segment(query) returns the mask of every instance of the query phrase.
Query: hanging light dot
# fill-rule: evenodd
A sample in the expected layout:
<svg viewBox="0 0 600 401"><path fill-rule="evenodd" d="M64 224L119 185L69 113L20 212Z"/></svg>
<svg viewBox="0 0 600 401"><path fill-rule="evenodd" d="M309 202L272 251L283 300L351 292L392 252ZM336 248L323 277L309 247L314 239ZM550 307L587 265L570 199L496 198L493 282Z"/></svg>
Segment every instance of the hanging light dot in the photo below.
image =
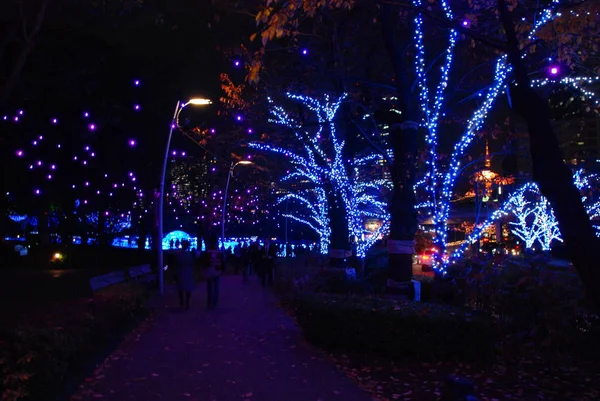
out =
<svg viewBox="0 0 600 401"><path fill-rule="evenodd" d="M50 174L48 174L47 177L47 179L50 179L48 180L52 179L52 175Z"/></svg>
<svg viewBox="0 0 600 401"><path fill-rule="evenodd" d="M85 182L85 186L89 186L89 182Z"/></svg>
<svg viewBox="0 0 600 401"><path fill-rule="evenodd" d="M84 118L88 118L90 116L89 112L84 112L83 114Z"/></svg>
<svg viewBox="0 0 600 401"><path fill-rule="evenodd" d="M22 116L24 113L24 111L22 110L18 110L18 114Z"/></svg>
<svg viewBox="0 0 600 401"><path fill-rule="evenodd" d="M138 111L142 108L141 107L139 104L135 104L134 106L134 110L137 111Z"/></svg>
<svg viewBox="0 0 600 401"><path fill-rule="evenodd" d="M56 125L58 123L58 119L57 118L53 118L51 121L53 125L54 124Z"/></svg>
<svg viewBox="0 0 600 401"><path fill-rule="evenodd" d="M17 150L16 152L16 156L18 157L22 157L24 154L25 153L21 150Z"/></svg>
<svg viewBox="0 0 600 401"><path fill-rule="evenodd" d="M301 53L303 54L301 55L306 55L308 54L308 50L305 48L303 48Z"/></svg>
<svg viewBox="0 0 600 401"><path fill-rule="evenodd" d="M243 117L241 115L237 115L236 118L237 121L242 121Z"/></svg>
<svg viewBox="0 0 600 401"><path fill-rule="evenodd" d="M186 152L181 152L181 156L186 156Z"/></svg>
<svg viewBox="0 0 600 401"><path fill-rule="evenodd" d="M555 76L559 74L560 70L558 66L550 66L548 70L550 74L551 75Z"/></svg>
<svg viewBox="0 0 600 401"><path fill-rule="evenodd" d="M95 157L95 153L93 151L90 155L91 157Z"/></svg>
<svg viewBox="0 0 600 401"><path fill-rule="evenodd" d="M135 147L137 143L136 142L134 139L130 139L128 143L130 147Z"/></svg>
<svg viewBox="0 0 600 401"><path fill-rule="evenodd" d="M88 125L88 129L91 131L95 131L96 129L97 128L95 124L92 123Z"/></svg>
<svg viewBox="0 0 600 401"><path fill-rule="evenodd" d="M38 161L36 162L37 166L41 166L42 165L42 161Z"/></svg>
<svg viewBox="0 0 600 401"><path fill-rule="evenodd" d="M139 86L140 84L140 80L134 80L134 86Z"/></svg>
<svg viewBox="0 0 600 401"><path fill-rule="evenodd" d="M19 117L17 116L15 116L14 119L15 122L18 122L19 121Z"/></svg>
<svg viewBox="0 0 600 401"><path fill-rule="evenodd" d="M41 194L41 190L39 189L35 189L34 192L35 195L39 195Z"/></svg>
<svg viewBox="0 0 600 401"><path fill-rule="evenodd" d="M57 144L57 148L61 148L61 144Z"/></svg>
<svg viewBox="0 0 600 401"><path fill-rule="evenodd" d="M56 169L56 165L53 164L50 166L51 170L55 170Z"/></svg>
<svg viewBox="0 0 600 401"><path fill-rule="evenodd" d="M217 131L213 128L211 128L210 131L211 134L215 134L216 132Z"/></svg>

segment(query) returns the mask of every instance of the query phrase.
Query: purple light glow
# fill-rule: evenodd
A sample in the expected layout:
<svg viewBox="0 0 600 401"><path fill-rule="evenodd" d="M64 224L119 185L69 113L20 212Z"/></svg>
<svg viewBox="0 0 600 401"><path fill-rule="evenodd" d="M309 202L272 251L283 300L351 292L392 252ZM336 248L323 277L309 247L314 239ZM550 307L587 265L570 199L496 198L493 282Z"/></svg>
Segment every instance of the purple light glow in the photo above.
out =
<svg viewBox="0 0 600 401"><path fill-rule="evenodd" d="M30 164L29 169L33 169L34 167L35 166L31 165Z"/></svg>
<svg viewBox="0 0 600 401"><path fill-rule="evenodd" d="M307 49L303 49L302 51L302 55L307 55L308 54L308 50Z"/></svg>
<svg viewBox="0 0 600 401"><path fill-rule="evenodd" d="M89 155L91 155L91 157L95 157L95 153L93 152Z"/></svg>
<svg viewBox="0 0 600 401"><path fill-rule="evenodd" d="M50 166L51 170L55 170L56 169L56 165L53 164Z"/></svg>
<svg viewBox="0 0 600 401"><path fill-rule="evenodd" d="M249 133L247 134L252 134L253 132L252 128L248 128L247 132Z"/></svg>
<svg viewBox="0 0 600 401"><path fill-rule="evenodd" d="M237 121L242 121L242 116L241 115L237 115L236 118Z"/></svg>
<svg viewBox="0 0 600 401"><path fill-rule="evenodd" d="M21 157L25 154L24 153L22 150L17 150L16 152L16 156Z"/></svg>
<svg viewBox="0 0 600 401"><path fill-rule="evenodd" d="M84 160L82 163L83 165L87 165L87 161Z"/></svg>
<svg viewBox="0 0 600 401"><path fill-rule="evenodd" d="M38 161L36 162L37 166L41 166L42 165L42 161Z"/></svg>
<svg viewBox="0 0 600 401"><path fill-rule="evenodd" d="M90 116L89 112L84 112L83 114L84 118L88 118Z"/></svg>
<svg viewBox="0 0 600 401"><path fill-rule="evenodd" d="M22 110L18 110L18 114L21 115L25 114L24 113L24 111Z"/></svg>
<svg viewBox="0 0 600 401"><path fill-rule="evenodd" d="M136 146L136 141L132 139L130 140L129 141L129 146L132 147Z"/></svg>
<svg viewBox="0 0 600 401"><path fill-rule="evenodd" d="M140 106L139 104L135 104L134 106L134 110L139 111L141 107Z"/></svg>
<svg viewBox="0 0 600 401"><path fill-rule="evenodd" d="M52 175L50 174L49 173L47 177L49 180L52 179Z"/></svg>
<svg viewBox="0 0 600 401"><path fill-rule="evenodd" d="M132 177L133 175L133 173L131 172L129 172L129 176Z"/></svg>
<svg viewBox="0 0 600 401"><path fill-rule="evenodd" d="M462 25L462 26L467 27L468 27L470 23L469 20L463 20Z"/></svg>
<svg viewBox="0 0 600 401"><path fill-rule="evenodd" d="M39 195L41 194L41 190L37 189L35 191L34 189L34 193L35 195Z"/></svg>
<svg viewBox="0 0 600 401"><path fill-rule="evenodd" d="M88 129L91 131L95 131L96 129L96 125L92 123L93 124L89 124L88 127Z"/></svg>
<svg viewBox="0 0 600 401"><path fill-rule="evenodd" d="M40 141L43 140L43 136L40 135L38 138Z"/></svg>
<svg viewBox="0 0 600 401"><path fill-rule="evenodd" d="M32 144L33 146L37 146L38 142L39 141L33 141Z"/></svg>
<svg viewBox="0 0 600 401"><path fill-rule="evenodd" d="M175 156L177 155L177 152L176 151L172 151L172 155Z"/></svg>
<svg viewBox="0 0 600 401"><path fill-rule="evenodd" d="M134 80L134 84L135 86L139 86L140 85L140 81L138 80Z"/></svg>
<svg viewBox="0 0 600 401"><path fill-rule="evenodd" d="M552 75L557 75L560 71L559 67L555 66L551 66L549 69L549 73Z"/></svg>
<svg viewBox="0 0 600 401"><path fill-rule="evenodd" d="M235 60L234 62L234 66L237 67L241 66L240 65L240 61L239 60Z"/></svg>
<svg viewBox="0 0 600 401"><path fill-rule="evenodd" d="M57 148L61 148L61 144L59 144L58 143Z"/></svg>
<svg viewBox="0 0 600 401"><path fill-rule="evenodd" d="M76 156L74 156L73 159L73 160L77 161L75 160L78 160L78 157Z"/></svg>
<svg viewBox="0 0 600 401"><path fill-rule="evenodd" d="M213 128L211 128L210 131L211 134L215 134L216 132L217 131Z"/></svg>
<svg viewBox="0 0 600 401"><path fill-rule="evenodd" d="M182 152L181 155L181 156L185 156L186 154L186 152Z"/></svg>
<svg viewBox="0 0 600 401"><path fill-rule="evenodd" d="M7 120L8 118L9 117L5 115L4 117L3 115L3 120Z"/></svg>
<svg viewBox="0 0 600 401"><path fill-rule="evenodd" d="M89 186L89 182L85 182L85 186Z"/></svg>
<svg viewBox="0 0 600 401"><path fill-rule="evenodd" d="M84 149L87 151L91 150L90 149L89 145L88 147L87 145Z"/></svg>
<svg viewBox="0 0 600 401"><path fill-rule="evenodd" d="M52 124L57 124L58 123L58 119L54 118L50 121L52 121Z"/></svg>
<svg viewBox="0 0 600 401"><path fill-rule="evenodd" d="M14 119L15 122L18 122L19 121L19 117L17 116L15 116Z"/></svg>

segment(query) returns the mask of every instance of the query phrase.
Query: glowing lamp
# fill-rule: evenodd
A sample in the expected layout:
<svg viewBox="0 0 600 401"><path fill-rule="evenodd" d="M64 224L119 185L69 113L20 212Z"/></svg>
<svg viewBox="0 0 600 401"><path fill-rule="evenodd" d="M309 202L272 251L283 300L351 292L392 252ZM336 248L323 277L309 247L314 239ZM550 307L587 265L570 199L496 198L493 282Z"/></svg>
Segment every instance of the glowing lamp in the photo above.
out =
<svg viewBox="0 0 600 401"><path fill-rule="evenodd" d="M560 71L559 67L557 66L553 66L549 67L549 73L554 76L558 75Z"/></svg>
<svg viewBox="0 0 600 401"><path fill-rule="evenodd" d="M302 55L307 55L308 54L308 50L306 48L302 50Z"/></svg>
<svg viewBox="0 0 600 401"><path fill-rule="evenodd" d="M130 140L129 141L129 146L132 147L136 146L136 141L132 139Z"/></svg>
<svg viewBox="0 0 600 401"><path fill-rule="evenodd" d="M25 154L24 153L22 150L17 150L16 152L16 156L21 157Z"/></svg>
<svg viewBox="0 0 600 401"><path fill-rule="evenodd" d="M37 189L35 191L34 189L34 193L35 195L39 195L41 194L41 190Z"/></svg>
<svg viewBox="0 0 600 401"><path fill-rule="evenodd" d="M212 104L212 101L208 99L200 98L193 98L189 100L185 105L190 105L188 104L195 105L208 105Z"/></svg>
<svg viewBox="0 0 600 401"><path fill-rule="evenodd" d="M140 106L139 104L135 104L134 106L134 110L139 111L141 107Z"/></svg>
<svg viewBox="0 0 600 401"><path fill-rule="evenodd" d="M240 62L239 60L235 60L234 62L234 66L237 67L239 67L241 63Z"/></svg>
<svg viewBox="0 0 600 401"><path fill-rule="evenodd" d="M49 167L53 170L55 170L56 169L56 165L53 164Z"/></svg>
<svg viewBox="0 0 600 401"><path fill-rule="evenodd" d="M96 129L97 128L95 124L92 123L88 125L88 129L91 131L95 131Z"/></svg>
<svg viewBox="0 0 600 401"><path fill-rule="evenodd" d="M134 80L134 86L139 86L140 85L140 81L138 80Z"/></svg>
<svg viewBox="0 0 600 401"><path fill-rule="evenodd" d="M90 114L88 113L90 112L84 112L83 114L84 118L88 118Z"/></svg>
<svg viewBox="0 0 600 401"><path fill-rule="evenodd" d="M242 121L242 119L243 119L241 115L237 115L236 118L237 121Z"/></svg>

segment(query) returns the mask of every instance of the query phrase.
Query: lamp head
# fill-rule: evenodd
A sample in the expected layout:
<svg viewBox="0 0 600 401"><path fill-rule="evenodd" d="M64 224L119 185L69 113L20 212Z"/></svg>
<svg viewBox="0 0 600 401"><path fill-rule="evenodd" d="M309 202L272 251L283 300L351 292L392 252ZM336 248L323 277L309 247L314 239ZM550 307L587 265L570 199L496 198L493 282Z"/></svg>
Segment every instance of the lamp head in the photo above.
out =
<svg viewBox="0 0 600 401"><path fill-rule="evenodd" d="M212 104L212 101L210 99L198 98L192 98L185 104L187 105L191 104L192 105L207 105Z"/></svg>
<svg viewBox="0 0 600 401"><path fill-rule="evenodd" d="M248 160L242 160L238 162L238 164L247 165L253 164L253 162Z"/></svg>

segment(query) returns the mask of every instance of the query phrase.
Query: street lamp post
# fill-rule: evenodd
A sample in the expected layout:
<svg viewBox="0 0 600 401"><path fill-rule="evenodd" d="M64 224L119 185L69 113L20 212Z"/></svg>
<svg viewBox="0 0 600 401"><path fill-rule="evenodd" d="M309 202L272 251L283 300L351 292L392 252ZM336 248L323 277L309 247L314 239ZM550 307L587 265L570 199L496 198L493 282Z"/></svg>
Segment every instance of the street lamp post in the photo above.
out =
<svg viewBox="0 0 600 401"><path fill-rule="evenodd" d="M228 191L230 180L233 175L234 170L236 166L240 165L249 165L254 163L251 161L246 160L242 160L237 162L233 161L230 166L228 173L224 194L223 203L222 214L221 231L221 248L224 253L225 249L225 228L226 212Z"/></svg>
<svg viewBox="0 0 600 401"><path fill-rule="evenodd" d="M167 166L172 136L174 129L179 127L178 121L180 112L188 105L208 105L212 103L211 100L198 98L189 100L188 102L183 104L178 100L170 127L170 128L167 140L161 175L158 199L158 220L157 235L158 245L157 243L158 255L157 267L158 269L158 281L159 291L162 296L164 292L163 245L163 229L164 201L165 193L164 189L165 185Z"/></svg>

